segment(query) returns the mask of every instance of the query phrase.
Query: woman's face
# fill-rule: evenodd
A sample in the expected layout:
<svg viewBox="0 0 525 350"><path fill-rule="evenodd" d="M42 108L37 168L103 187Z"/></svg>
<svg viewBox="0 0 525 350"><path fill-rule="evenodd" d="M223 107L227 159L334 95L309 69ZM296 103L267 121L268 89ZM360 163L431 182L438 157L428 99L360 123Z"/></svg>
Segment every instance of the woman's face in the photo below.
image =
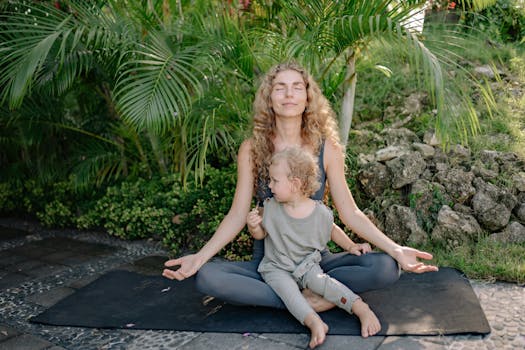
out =
<svg viewBox="0 0 525 350"><path fill-rule="evenodd" d="M278 117L294 117L301 116L307 106L307 96L306 85L301 74L294 70L286 70L278 73L273 80L271 95L271 106Z"/></svg>

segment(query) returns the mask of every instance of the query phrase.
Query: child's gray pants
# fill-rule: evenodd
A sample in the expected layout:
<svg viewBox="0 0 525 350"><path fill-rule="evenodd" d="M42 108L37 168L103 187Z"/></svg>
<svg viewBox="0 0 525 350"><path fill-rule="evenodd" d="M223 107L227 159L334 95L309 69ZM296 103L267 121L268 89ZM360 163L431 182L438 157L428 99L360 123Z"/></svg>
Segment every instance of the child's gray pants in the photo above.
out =
<svg viewBox="0 0 525 350"><path fill-rule="evenodd" d="M347 287L338 281L324 273L319 265L321 257L318 251L309 255L296 269L293 273L277 268L272 271L265 271L261 273L264 279L272 288L277 293L293 316L303 324L306 316L314 311L308 303L301 293L301 289L308 288L313 292L322 296L327 300L350 313L353 303L359 296L354 293Z"/></svg>

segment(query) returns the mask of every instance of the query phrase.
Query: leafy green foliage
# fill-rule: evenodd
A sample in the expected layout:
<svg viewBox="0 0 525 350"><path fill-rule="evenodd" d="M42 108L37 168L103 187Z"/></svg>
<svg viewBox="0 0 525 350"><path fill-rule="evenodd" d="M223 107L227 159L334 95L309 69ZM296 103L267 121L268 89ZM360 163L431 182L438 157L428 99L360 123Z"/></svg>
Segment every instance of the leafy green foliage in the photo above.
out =
<svg viewBox="0 0 525 350"><path fill-rule="evenodd" d="M103 228L110 234L125 239L154 238L159 239L163 236L174 232L174 225L172 221L180 196L181 189L179 181L174 177L173 178L128 180L116 185L108 187L104 195L94 203L93 207L78 218L77 223L78 227L86 229Z"/></svg>
<svg viewBox="0 0 525 350"><path fill-rule="evenodd" d="M185 251L197 251L209 240L230 208L235 190L236 176L236 167L230 166L220 170L207 167L202 187L192 181L188 190L182 193L179 202L177 215L179 223L174 231L166 234L163 240L167 246L174 250L181 248ZM252 239L245 228L235 239L232 243L228 244L219 254L229 259L236 260L245 260L252 256Z"/></svg>
<svg viewBox="0 0 525 350"><path fill-rule="evenodd" d="M495 5L487 7L480 11L476 12L467 12L465 15L464 24L473 29L482 31L488 35L490 39L500 42L508 42L523 43L525 36L525 8L522 1L516 0L497 0Z"/></svg>
<svg viewBox="0 0 525 350"><path fill-rule="evenodd" d="M4 214L3 215L12 213L19 209L19 204L15 198L19 198L18 192L12 184L3 181L0 185L0 214Z"/></svg>
<svg viewBox="0 0 525 350"><path fill-rule="evenodd" d="M31 180L5 182L0 184L2 191L0 198L0 214L17 215L36 217L44 226L51 227L74 227L76 223L77 213L84 206L89 203L90 196L86 193L75 191L75 186L72 179L46 184L30 179Z"/></svg>

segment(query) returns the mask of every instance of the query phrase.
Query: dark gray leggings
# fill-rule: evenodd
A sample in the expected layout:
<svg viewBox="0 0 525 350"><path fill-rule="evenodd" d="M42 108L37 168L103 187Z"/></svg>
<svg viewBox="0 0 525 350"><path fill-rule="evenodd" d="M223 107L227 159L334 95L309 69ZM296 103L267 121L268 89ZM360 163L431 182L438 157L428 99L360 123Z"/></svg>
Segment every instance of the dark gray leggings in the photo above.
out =
<svg viewBox="0 0 525 350"><path fill-rule="evenodd" d="M263 281L261 275L256 271L264 252L263 240L256 241L254 243L254 252L252 261L237 262L214 260L203 265L196 276L196 286L200 292L233 304L255 305L279 308L285 308L284 304L270 286ZM334 254L324 250L320 266L327 274L344 284L357 294L370 290L383 288L397 281L400 275L400 271L397 262L386 253L370 253L358 256L347 253L338 253Z"/></svg>

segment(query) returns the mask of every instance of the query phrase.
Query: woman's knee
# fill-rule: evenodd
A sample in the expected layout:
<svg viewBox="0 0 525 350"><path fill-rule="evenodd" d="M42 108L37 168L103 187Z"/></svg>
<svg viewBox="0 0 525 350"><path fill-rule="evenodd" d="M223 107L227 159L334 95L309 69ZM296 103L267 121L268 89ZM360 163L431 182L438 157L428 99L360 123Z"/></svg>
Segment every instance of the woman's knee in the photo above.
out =
<svg viewBox="0 0 525 350"><path fill-rule="evenodd" d="M198 291L204 294L216 295L216 291L220 290L221 283L220 281L221 269L218 263L212 262L208 262L200 268L195 277L195 284Z"/></svg>
<svg viewBox="0 0 525 350"><path fill-rule="evenodd" d="M400 275L400 269L398 264L396 260L389 255L384 253L373 254L372 270L371 272L374 277L377 288L382 288L387 286L395 282L399 279Z"/></svg>

